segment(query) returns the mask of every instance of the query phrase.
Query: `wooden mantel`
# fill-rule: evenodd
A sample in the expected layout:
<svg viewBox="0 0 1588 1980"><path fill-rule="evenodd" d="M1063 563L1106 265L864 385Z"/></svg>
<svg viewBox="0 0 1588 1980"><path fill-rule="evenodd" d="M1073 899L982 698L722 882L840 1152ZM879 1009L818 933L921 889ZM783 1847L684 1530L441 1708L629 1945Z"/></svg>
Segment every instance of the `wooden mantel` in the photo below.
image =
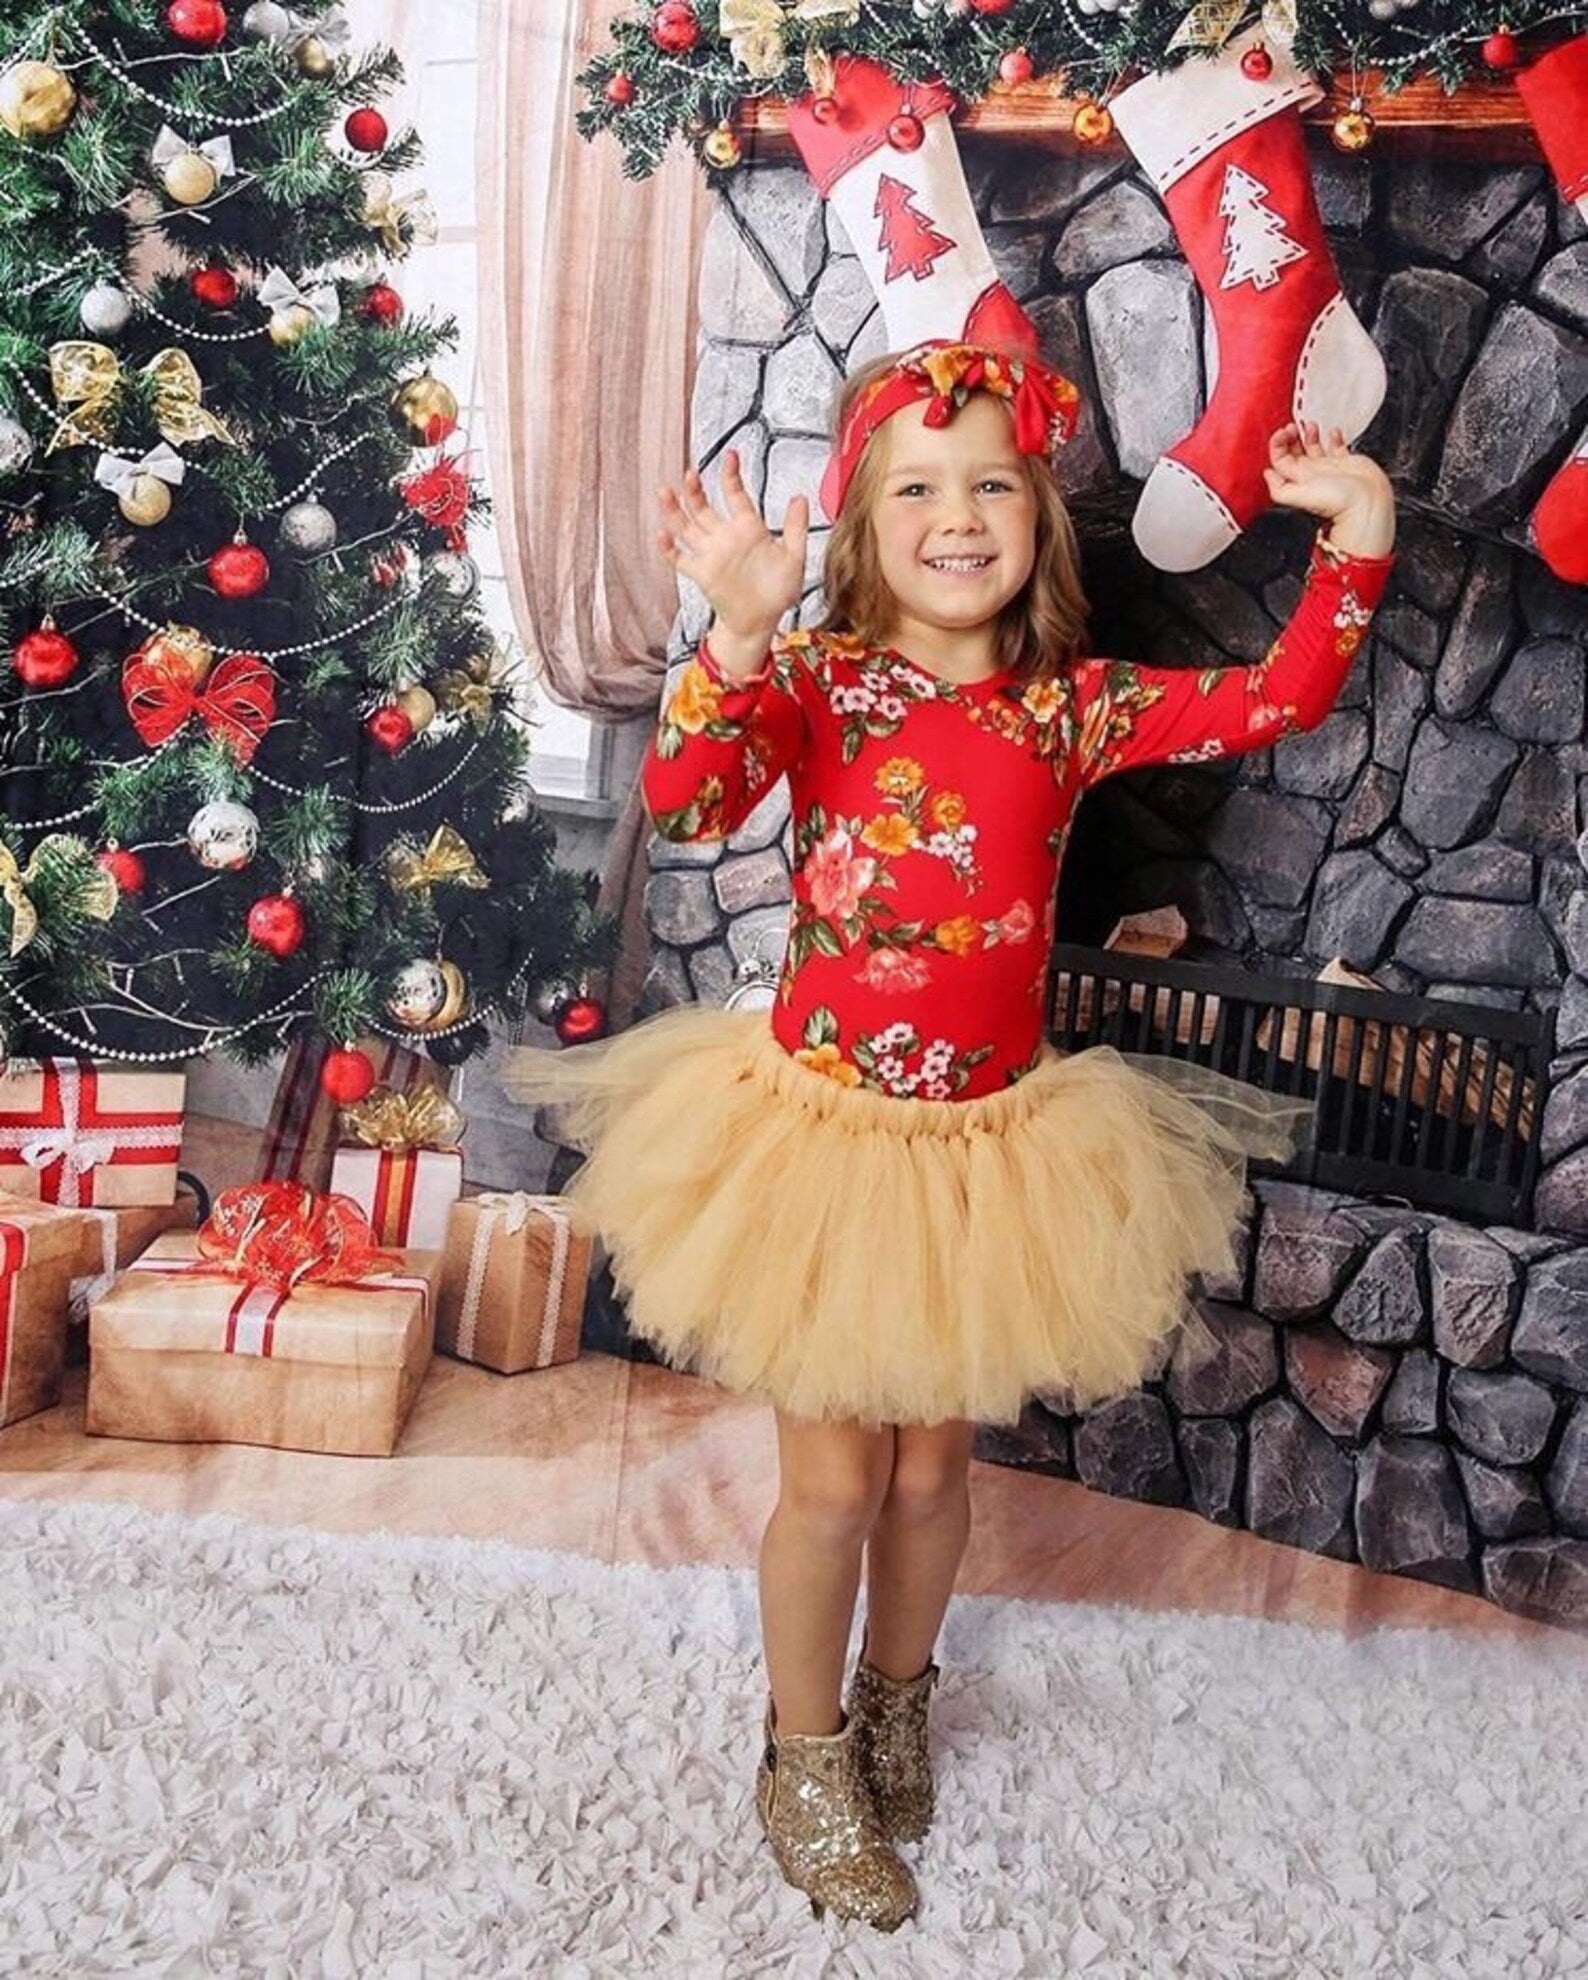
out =
<svg viewBox="0 0 1588 1980"><path fill-rule="evenodd" d="M1366 160L1387 152L1462 157L1503 164L1541 162L1541 154L1519 92L1510 79L1467 83L1450 95L1433 78L1419 78L1394 95L1384 94L1379 71L1364 70L1360 77L1361 95L1378 128ZM965 134L1018 138L1069 153L1081 149L1071 132L1076 101L1064 95L1059 80L1050 77L1015 86L996 84L986 98L967 107L955 121ZM744 103L737 124L750 155L766 158L792 154L784 102L767 96ZM1338 78L1328 98L1303 116L1323 139L1350 99L1349 78ZM1101 155L1125 152L1117 135L1094 149Z"/></svg>

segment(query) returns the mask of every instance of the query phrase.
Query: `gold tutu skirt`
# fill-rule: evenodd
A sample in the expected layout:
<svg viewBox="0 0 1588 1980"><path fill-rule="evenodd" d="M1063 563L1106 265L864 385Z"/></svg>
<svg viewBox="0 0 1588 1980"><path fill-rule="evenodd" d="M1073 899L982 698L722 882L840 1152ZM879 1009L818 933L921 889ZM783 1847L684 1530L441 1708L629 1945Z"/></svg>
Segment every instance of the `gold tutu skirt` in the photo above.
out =
<svg viewBox="0 0 1588 1980"><path fill-rule="evenodd" d="M1138 1387L1166 1339L1195 1367L1218 1345L1191 1301L1188 1277L1228 1272L1246 1196L1246 1158L1286 1159L1301 1144L1312 1108L1201 1066L1098 1047L1067 1056L1050 1046L1035 1069L1005 1090L963 1101L899 1098L841 1085L784 1052L765 1013L694 1004L667 1009L612 1037L560 1050L519 1049L505 1066L506 1089L525 1104L558 1106L561 1137L587 1157L566 1188L575 1226L603 1241L633 1329L670 1364L809 1419L922 1425L954 1418L1012 1424L1031 1394L1079 1411Z"/></svg>

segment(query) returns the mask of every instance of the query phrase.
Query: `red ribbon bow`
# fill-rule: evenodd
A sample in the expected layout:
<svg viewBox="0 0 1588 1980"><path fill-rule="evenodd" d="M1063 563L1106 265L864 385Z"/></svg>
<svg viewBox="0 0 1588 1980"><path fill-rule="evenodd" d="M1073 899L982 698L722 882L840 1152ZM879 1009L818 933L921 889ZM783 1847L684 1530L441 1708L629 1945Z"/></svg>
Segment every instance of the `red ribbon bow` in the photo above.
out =
<svg viewBox="0 0 1588 1980"><path fill-rule="evenodd" d="M260 1182L222 1191L215 1199L210 1216L197 1234L198 1254L216 1273L287 1294L303 1283L350 1284L377 1273L401 1270L403 1258L380 1248L368 1219L355 1199L339 1194L320 1194L300 1183Z"/></svg>
<svg viewBox="0 0 1588 1980"><path fill-rule="evenodd" d="M276 714L276 679L269 667L254 654L235 654L220 663L202 682L195 684L183 670L134 654L124 665L122 685L130 719L144 743L154 747L171 739L196 715L242 764L249 763Z"/></svg>

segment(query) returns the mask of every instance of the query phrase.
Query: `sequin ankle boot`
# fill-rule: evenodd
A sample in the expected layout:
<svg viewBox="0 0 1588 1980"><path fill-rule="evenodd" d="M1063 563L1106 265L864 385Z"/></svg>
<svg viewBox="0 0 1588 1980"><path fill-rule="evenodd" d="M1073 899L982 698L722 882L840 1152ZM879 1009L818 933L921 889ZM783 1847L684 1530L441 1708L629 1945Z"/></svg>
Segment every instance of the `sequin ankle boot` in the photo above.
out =
<svg viewBox="0 0 1588 1980"><path fill-rule="evenodd" d="M935 1662L929 1662L923 1672L908 1680L891 1679L867 1662L864 1639L846 1705L854 1730L860 1770L885 1833L893 1841L920 1841L927 1833L933 1817L935 1795L929 1757L928 1710L931 1692L941 1671Z"/></svg>
<svg viewBox="0 0 1588 1980"><path fill-rule="evenodd" d="M847 1721L836 1734L779 1734L775 1729L775 1708L768 1700L764 1744L756 1782L756 1808L785 1880L808 1896L818 1919L826 1908L890 1932L914 1914L918 1903L917 1885L909 1869L890 1847L858 1770L852 1722Z"/></svg>

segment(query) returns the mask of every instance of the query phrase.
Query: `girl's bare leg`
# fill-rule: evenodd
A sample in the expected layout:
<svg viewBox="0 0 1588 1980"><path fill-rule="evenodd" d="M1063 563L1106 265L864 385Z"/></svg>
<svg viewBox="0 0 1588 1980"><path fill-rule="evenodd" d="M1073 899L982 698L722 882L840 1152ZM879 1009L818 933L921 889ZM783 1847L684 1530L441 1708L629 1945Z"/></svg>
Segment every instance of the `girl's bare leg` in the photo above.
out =
<svg viewBox="0 0 1588 1980"><path fill-rule="evenodd" d="M886 1676L905 1680L920 1675L931 1658L970 1532L968 1469L976 1425L960 1419L927 1426L897 1426L894 1462L888 1487L867 1545L867 1592L866 1661Z"/></svg>

